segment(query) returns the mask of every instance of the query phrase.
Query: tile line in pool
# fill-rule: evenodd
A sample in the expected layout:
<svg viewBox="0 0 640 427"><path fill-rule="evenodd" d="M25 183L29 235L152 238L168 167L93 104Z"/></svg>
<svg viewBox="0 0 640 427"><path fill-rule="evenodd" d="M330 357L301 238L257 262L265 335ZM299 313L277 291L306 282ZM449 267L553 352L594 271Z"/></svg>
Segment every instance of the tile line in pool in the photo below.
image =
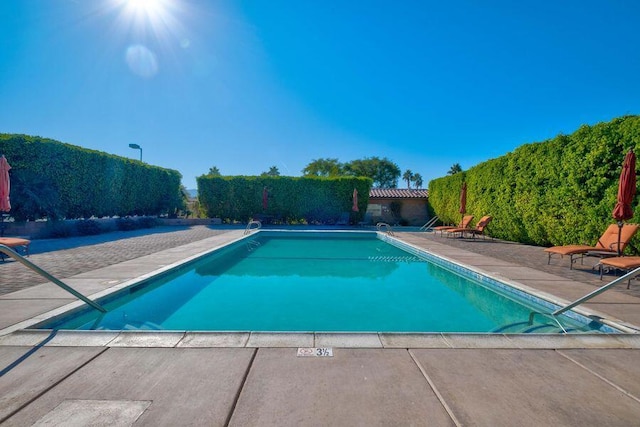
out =
<svg viewBox="0 0 640 427"><path fill-rule="evenodd" d="M299 260L328 261L380 261L401 262L405 261L418 262L427 262L429 261L413 256L379 256L357 257L291 257L267 256L249 256L246 258L272 260Z"/></svg>

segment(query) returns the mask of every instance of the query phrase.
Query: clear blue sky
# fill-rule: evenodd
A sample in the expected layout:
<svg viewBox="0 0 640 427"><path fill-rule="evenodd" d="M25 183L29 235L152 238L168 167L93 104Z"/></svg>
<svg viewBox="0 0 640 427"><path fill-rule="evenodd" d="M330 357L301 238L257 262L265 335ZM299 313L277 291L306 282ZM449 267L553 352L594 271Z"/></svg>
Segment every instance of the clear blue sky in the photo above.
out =
<svg viewBox="0 0 640 427"><path fill-rule="evenodd" d="M454 162L465 168L506 153L525 143L540 141L625 114L640 114L640 2L635 0L442 1L254 0L1 0L0 5L0 132L36 135L135 159L140 154L128 147L129 142L141 145L146 163L180 170L186 188L196 188L195 178L216 165L224 175L257 175L276 165L283 175L298 176L309 162L318 158L337 158L342 162L374 156L389 158L402 169L420 173L425 181L445 175Z"/></svg>

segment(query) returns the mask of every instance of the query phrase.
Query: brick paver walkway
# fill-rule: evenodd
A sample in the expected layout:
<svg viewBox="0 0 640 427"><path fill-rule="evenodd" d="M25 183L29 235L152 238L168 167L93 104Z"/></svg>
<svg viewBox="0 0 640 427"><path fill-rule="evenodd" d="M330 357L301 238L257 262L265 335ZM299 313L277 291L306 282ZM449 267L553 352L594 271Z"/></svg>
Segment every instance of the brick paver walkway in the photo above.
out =
<svg viewBox="0 0 640 427"><path fill-rule="evenodd" d="M445 237L429 233L411 233L415 235L419 235L426 239L432 239L437 242L469 251L534 269L579 282L593 285L595 289L616 278L614 274L607 274L601 281L598 269L591 268L600 260L596 257L584 257L584 265L579 262L575 263L573 269L569 269L569 258L553 257L548 265L548 256L543 247L527 245L487 238L465 239ZM632 282L631 289L627 290L625 286L617 286L616 290L633 296L640 297L640 286Z"/></svg>
<svg viewBox="0 0 640 427"><path fill-rule="evenodd" d="M55 277L61 279L158 252L166 249L183 245L229 231L224 229L214 229L206 226L180 227L174 226L124 232L115 232L93 236L77 237L62 239L32 240L29 260ZM21 264L12 260L0 263L0 295L23 289L47 281Z"/></svg>
<svg viewBox="0 0 640 427"><path fill-rule="evenodd" d="M542 247L526 245L512 242L480 238L472 239L465 239L435 236L431 234L422 234L426 238L430 238L437 242L487 256L543 271L573 280L585 283L600 283L598 269L591 269L597 262L599 258L585 258L582 266L579 261L575 264L573 270L569 268L569 258L554 257L548 265L548 256Z"/></svg>

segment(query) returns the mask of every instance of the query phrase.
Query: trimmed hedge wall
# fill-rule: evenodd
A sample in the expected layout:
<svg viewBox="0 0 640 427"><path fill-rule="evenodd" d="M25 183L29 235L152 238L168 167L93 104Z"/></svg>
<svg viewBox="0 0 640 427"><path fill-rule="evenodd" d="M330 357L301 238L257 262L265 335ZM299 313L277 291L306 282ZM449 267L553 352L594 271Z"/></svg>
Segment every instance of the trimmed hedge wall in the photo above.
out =
<svg viewBox="0 0 640 427"><path fill-rule="evenodd" d="M561 135L543 142L523 145L507 155L481 163L464 172L431 181L429 185L429 200L435 212L444 222L460 222L459 195L463 179L467 182L467 212L474 215L476 220L486 213L495 217L489 227L490 235L506 240L539 245L594 244L613 220L612 213L616 200L618 181L625 154L630 148L640 155L640 116L625 116L606 123L581 127L572 135ZM633 223L640 223L640 211L635 201Z"/></svg>
<svg viewBox="0 0 640 427"><path fill-rule="evenodd" d="M213 177L204 175L197 178L199 199L202 209L209 218L218 217L227 222L245 222L259 215L268 215L279 221L293 223L304 221L308 223L331 223L337 221L344 212L349 212L352 223L362 220L367 207L372 180L364 177L345 177L331 178L309 177L257 177L235 176ZM354 188L358 190L358 204L359 212L352 212L352 198ZM262 204L264 187L268 188L268 206L265 212Z"/></svg>
<svg viewBox="0 0 640 427"><path fill-rule="evenodd" d="M111 216L172 214L184 204L180 189L181 174L177 171L148 165L141 162L75 146L44 138L11 134L0 134L0 154L4 154L12 167L11 172L12 185L11 192L12 216L18 220L35 219L43 217L68 219Z"/></svg>

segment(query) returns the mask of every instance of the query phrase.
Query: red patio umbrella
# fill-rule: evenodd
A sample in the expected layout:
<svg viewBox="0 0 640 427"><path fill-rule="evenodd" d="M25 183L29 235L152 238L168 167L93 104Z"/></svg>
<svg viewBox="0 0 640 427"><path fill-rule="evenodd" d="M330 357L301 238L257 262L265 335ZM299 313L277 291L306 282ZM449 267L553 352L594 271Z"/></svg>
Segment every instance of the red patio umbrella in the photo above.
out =
<svg viewBox="0 0 640 427"><path fill-rule="evenodd" d="M10 182L9 171L11 168L7 160L3 154L0 158L0 212L9 212L11 208L9 196L10 192Z"/></svg>
<svg viewBox="0 0 640 427"><path fill-rule="evenodd" d="M620 244L621 233L623 225L623 221L633 218L633 212L632 205L634 196L636 192L636 155L631 149L626 155L623 164L622 170L620 175L617 199L617 202L612 213L613 218L617 221L619 229L618 242L618 255L621 255Z"/></svg>
<svg viewBox="0 0 640 427"><path fill-rule="evenodd" d="M358 204L358 193L357 189L354 188L353 195L353 204L352 209L354 212L358 212L359 211Z"/></svg>
<svg viewBox="0 0 640 427"><path fill-rule="evenodd" d="M266 185L263 189L262 198L262 204L263 210L265 210L266 212L268 205L268 191Z"/></svg>

